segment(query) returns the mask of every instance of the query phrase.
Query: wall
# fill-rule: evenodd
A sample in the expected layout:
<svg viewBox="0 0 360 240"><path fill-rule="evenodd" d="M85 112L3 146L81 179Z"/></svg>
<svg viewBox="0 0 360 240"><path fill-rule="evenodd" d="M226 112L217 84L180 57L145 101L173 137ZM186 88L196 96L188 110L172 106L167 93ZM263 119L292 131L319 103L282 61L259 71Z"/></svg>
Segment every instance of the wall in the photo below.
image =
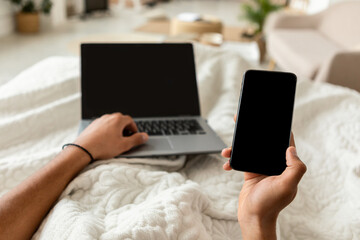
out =
<svg viewBox="0 0 360 240"><path fill-rule="evenodd" d="M321 11L325 9L329 6L336 3L344 1L356 1L354 0L309 0L309 4L307 12L310 13L316 13ZM360 0L355 0L358 1Z"/></svg>
<svg viewBox="0 0 360 240"><path fill-rule="evenodd" d="M327 8L330 4L330 0L310 0L309 3L307 10L307 12L311 14L312 13L316 13L321 11Z"/></svg>
<svg viewBox="0 0 360 240"><path fill-rule="evenodd" d="M11 4L7 1L0 0L0 37L7 35L14 31L14 17Z"/></svg>
<svg viewBox="0 0 360 240"><path fill-rule="evenodd" d="M84 9L84 0L68 0L68 3L72 4L75 8L75 12L79 14L83 13Z"/></svg>
<svg viewBox="0 0 360 240"><path fill-rule="evenodd" d="M57 26L63 24L65 21L66 23L66 0L53 0L53 6L51 12L51 22L52 26Z"/></svg>

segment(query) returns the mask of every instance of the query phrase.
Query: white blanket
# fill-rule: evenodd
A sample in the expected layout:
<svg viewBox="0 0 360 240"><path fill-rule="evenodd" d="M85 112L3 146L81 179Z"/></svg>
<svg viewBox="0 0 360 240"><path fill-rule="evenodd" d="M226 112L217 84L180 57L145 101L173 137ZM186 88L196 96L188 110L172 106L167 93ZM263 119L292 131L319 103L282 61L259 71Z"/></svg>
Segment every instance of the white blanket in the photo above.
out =
<svg viewBox="0 0 360 240"><path fill-rule="evenodd" d="M237 198L243 182L242 172L226 172L222 170L223 159L217 154L179 158L171 161L161 159L133 160L115 159L100 161L88 167L70 183L35 235L35 239L241 239L241 232L236 220ZM297 198L281 214L279 221L282 239L360 239L360 94L351 90L326 84L317 84L302 80L298 84L293 128L299 155L309 168L300 185ZM53 57L36 64L5 85L0 87L0 196L5 193L49 161L60 151L61 145L75 139L80 115L79 72L79 58ZM227 145L231 144L234 124L232 119L237 107L242 75L249 66L237 54L208 47L196 47L196 58L202 114Z"/></svg>

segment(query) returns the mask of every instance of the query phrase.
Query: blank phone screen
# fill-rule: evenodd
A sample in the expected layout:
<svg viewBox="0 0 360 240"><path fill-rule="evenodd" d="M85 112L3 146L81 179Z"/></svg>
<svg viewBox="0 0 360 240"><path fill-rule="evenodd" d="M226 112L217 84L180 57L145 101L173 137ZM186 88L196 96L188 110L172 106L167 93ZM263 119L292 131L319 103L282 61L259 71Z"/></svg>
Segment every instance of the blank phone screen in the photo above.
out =
<svg viewBox="0 0 360 240"><path fill-rule="evenodd" d="M286 167L286 161L285 154L289 145L293 112L294 100L296 88L296 77L293 73L260 71L250 70L245 73L243 83L240 99L236 126L234 134L233 147L230 163L233 169L243 171L263 174L268 175L278 175L282 173Z"/></svg>

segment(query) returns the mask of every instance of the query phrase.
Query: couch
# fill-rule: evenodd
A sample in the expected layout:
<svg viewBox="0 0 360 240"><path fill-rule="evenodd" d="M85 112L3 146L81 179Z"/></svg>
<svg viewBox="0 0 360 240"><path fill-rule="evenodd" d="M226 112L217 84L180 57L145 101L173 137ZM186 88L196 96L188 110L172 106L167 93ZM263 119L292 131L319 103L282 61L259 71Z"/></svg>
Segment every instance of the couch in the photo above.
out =
<svg viewBox="0 0 360 240"><path fill-rule="evenodd" d="M317 14L311 15L292 15L285 12L278 12L269 16L265 26L265 30L268 52L271 58L281 69L294 72L298 75L322 82L327 82L348 87L360 91L360 1L347 1L331 5L328 9Z"/></svg>

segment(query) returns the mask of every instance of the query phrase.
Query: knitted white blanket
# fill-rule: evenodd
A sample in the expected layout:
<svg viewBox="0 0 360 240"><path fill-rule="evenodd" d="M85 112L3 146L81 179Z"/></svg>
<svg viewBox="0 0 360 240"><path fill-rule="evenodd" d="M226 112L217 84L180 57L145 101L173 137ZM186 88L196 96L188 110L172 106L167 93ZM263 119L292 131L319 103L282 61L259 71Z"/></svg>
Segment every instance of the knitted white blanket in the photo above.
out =
<svg viewBox="0 0 360 240"><path fill-rule="evenodd" d="M222 170L223 159L217 154L177 158L172 161L160 159L137 159L133 160L115 159L100 161L88 167L70 183L35 235L34 239L218 239L241 239L241 232L236 220L237 198L243 182L242 172L226 172ZM282 212L279 222L282 239L360 239L360 95L351 90L326 84L317 84L301 80L298 84L293 127L299 155L309 168L300 185L297 197L291 205ZM79 59L66 57L53 57L36 64L5 85L0 87L0 196L5 193L49 161L59 152L62 144L73 141L76 136L80 116L79 71ZM227 144L231 144L233 129L233 115L236 111L242 75L249 66L236 54L215 49L196 46L196 57L202 114Z"/></svg>

